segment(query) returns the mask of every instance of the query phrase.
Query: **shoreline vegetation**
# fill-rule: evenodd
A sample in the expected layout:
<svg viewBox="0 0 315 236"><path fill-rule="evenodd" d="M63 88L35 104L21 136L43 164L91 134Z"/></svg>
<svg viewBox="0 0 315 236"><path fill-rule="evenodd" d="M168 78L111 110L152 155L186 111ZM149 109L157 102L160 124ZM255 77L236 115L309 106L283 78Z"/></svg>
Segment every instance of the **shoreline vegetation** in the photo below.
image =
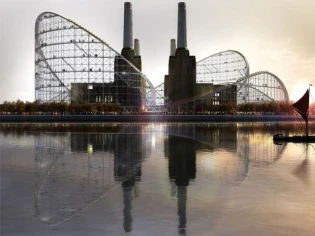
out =
<svg viewBox="0 0 315 236"><path fill-rule="evenodd" d="M0 122L96 122L155 122L174 122L178 121L189 122L206 122L211 121L215 122L226 121L291 121L298 120L292 107L292 103L278 102L253 103L237 105L233 102L217 105L208 106L208 107L197 104L195 114L187 113L163 112L151 112L147 111L130 113L122 112L120 104L114 103L100 103L90 104L86 102L79 104L69 104L65 102L39 103L38 101L32 102L25 102L18 100L15 102L5 102L0 105ZM310 105L310 115L314 115L315 103Z"/></svg>
<svg viewBox="0 0 315 236"><path fill-rule="evenodd" d="M21 122L47 122L51 123L62 122L76 122L80 123L91 122L148 122L236 122L276 122L295 121L299 121L298 117L294 115L0 115L0 123ZM315 116L311 115L309 121L315 121Z"/></svg>
<svg viewBox="0 0 315 236"><path fill-rule="evenodd" d="M127 114L118 103L89 103L85 102L81 104L76 103L74 104L69 104L65 102L61 102L41 103L37 101L33 102L24 102L20 100L10 102L6 101L2 104L0 104L0 115L108 115L108 114L112 115ZM208 106L197 103L195 109L195 115L215 115L219 114L222 115L226 114L233 115L271 115L275 114L280 115L291 115L295 114L294 110L292 107L293 102L279 102L271 101L273 102L238 104L231 102L225 103L218 105L208 105ZM131 115L149 115L154 114L183 115L192 115L188 113L180 113L170 112L156 113L145 110L141 112L128 113ZM310 114L314 114L315 108L315 102L310 105ZM177 110L174 107L173 110Z"/></svg>

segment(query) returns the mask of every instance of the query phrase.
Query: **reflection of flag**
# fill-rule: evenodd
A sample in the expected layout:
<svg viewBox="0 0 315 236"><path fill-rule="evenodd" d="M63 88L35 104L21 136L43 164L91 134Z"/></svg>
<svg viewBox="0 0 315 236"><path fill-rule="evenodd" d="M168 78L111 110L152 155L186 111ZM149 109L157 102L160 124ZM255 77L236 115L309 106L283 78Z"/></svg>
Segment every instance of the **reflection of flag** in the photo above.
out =
<svg viewBox="0 0 315 236"><path fill-rule="evenodd" d="M309 106L309 90L307 90L305 94L304 94L302 98L292 105L295 110L302 116L305 121L307 121L308 112Z"/></svg>
<svg viewBox="0 0 315 236"><path fill-rule="evenodd" d="M307 185L309 185L310 181L309 180L309 163L308 159L306 159L302 161L298 167L294 170L293 175L297 177L299 179L304 183Z"/></svg>

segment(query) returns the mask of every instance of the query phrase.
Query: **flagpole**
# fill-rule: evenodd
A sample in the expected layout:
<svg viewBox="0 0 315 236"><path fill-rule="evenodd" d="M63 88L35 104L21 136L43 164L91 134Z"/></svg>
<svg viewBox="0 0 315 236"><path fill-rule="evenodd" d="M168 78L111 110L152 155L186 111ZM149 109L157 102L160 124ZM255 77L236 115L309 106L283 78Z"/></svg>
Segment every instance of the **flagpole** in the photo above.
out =
<svg viewBox="0 0 315 236"><path fill-rule="evenodd" d="M309 106L308 108L307 116L306 123L306 138L308 135L308 122L309 110ZM312 85L313 84L309 84L309 90L308 91L310 95L310 88Z"/></svg>

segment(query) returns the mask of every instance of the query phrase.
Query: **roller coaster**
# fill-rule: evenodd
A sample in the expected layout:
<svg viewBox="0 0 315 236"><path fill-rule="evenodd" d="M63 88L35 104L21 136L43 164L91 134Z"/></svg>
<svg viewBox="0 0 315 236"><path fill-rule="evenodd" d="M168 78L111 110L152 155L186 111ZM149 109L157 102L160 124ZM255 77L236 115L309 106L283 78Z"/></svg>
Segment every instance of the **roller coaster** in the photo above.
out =
<svg viewBox="0 0 315 236"><path fill-rule="evenodd" d="M48 12L44 12L37 17L35 27L35 98L40 102L58 102L63 101L71 104L71 90L74 84L87 84L86 91L82 99L95 102L115 102L116 97L122 95L126 95L127 99L131 99L135 98L133 89L135 89L147 106L153 105L155 101L155 90L152 84L141 71L138 70L135 66L96 35L77 23L71 20L54 13ZM116 78L125 82L114 84ZM93 85L95 86L99 84L97 91L93 92ZM145 81L145 86L139 86L140 81ZM129 107L128 109L134 109Z"/></svg>
<svg viewBox="0 0 315 236"><path fill-rule="evenodd" d="M195 112L197 105L203 104L205 100L210 99L216 104L218 94L223 91L227 93L236 93L237 104L248 103L259 103L273 101L290 101L287 91L281 80L275 75L266 71L262 71L250 74L249 64L244 56L239 52L232 50L217 53L197 62L196 73L196 83L220 85L214 89L206 91L196 96L183 99L170 104L164 93L164 84L154 87L151 81L129 61L96 35L74 21L51 12L44 12L38 16L35 26L35 99L40 102L63 102L72 103L74 99L74 88L80 85L85 86L81 95L83 100L95 103L100 102L113 102L117 104L119 96L129 101L141 98L143 111L172 111L177 113L186 112ZM132 102L127 106L122 106L123 111L127 113L135 110L136 102ZM118 79L124 83L116 83ZM220 100L220 104L228 102Z"/></svg>
<svg viewBox="0 0 315 236"><path fill-rule="evenodd" d="M169 104L164 96L164 82L155 88L156 92L156 104L163 106L176 113L187 112L193 113L197 104L203 104L206 99L220 100L216 97L221 91L236 92L237 104L252 103L261 103L274 101L285 102L289 101L288 93L284 84L277 76L270 72L266 71L261 71L249 74L249 64L244 56L239 52L232 50L225 51L215 54L197 62L197 72L196 76L197 84L207 84L211 83L215 85L222 85L212 90L206 91L196 96L180 100L172 104ZM228 100L222 100L221 98L220 103L225 103L230 101ZM236 90L228 90L234 86L236 86Z"/></svg>

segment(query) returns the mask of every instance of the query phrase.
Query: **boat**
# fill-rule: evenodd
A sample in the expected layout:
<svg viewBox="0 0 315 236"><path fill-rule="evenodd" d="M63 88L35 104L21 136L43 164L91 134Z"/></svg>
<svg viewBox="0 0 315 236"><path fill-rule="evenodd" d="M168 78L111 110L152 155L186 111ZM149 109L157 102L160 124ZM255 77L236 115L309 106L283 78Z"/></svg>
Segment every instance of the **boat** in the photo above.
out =
<svg viewBox="0 0 315 236"><path fill-rule="evenodd" d="M276 134L273 136L273 140L275 141L279 141L296 142L314 142L315 144L315 136L285 136L282 134Z"/></svg>
<svg viewBox="0 0 315 236"><path fill-rule="evenodd" d="M273 138L274 142L287 142L306 143L315 143L315 136L309 136L308 127L309 107L309 93L310 89L307 89L306 93L295 103L292 105L298 114L299 113L304 120L305 122L305 135L297 136L287 136L280 133L273 135Z"/></svg>

